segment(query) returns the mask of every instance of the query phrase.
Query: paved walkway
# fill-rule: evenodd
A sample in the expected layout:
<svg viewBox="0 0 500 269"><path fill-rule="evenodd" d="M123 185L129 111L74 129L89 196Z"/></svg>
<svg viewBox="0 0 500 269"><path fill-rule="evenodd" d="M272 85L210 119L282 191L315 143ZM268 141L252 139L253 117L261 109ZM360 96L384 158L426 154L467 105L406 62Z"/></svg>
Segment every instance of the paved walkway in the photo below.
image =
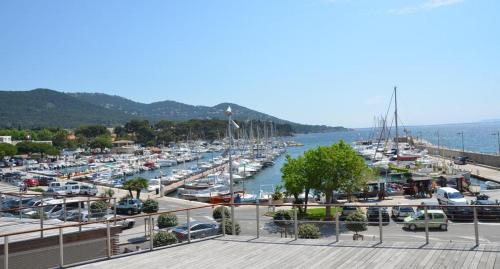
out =
<svg viewBox="0 0 500 269"><path fill-rule="evenodd" d="M149 268L371 268L500 268L500 245L494 244L482 245L475 249L473 244L457 243L433 243L426 245L419 243L401 243L389 242L380 244L366 241L342 241L338 243L321 240L298 240L266 238L256 239L249 237L223 237L165 249L84 265L79 268L120 268L124 269Z"/></svg>

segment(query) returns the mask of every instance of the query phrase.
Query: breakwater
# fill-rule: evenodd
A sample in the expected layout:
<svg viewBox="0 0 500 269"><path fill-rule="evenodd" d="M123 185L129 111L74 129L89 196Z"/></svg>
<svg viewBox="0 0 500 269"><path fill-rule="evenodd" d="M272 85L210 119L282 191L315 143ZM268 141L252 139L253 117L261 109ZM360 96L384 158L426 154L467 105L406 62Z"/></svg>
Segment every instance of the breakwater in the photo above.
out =
<svg viewBox="0 0 500 269"><path fill-rule="evenodd" d="M451 159L454 157L463 156L468 157L470 161L480 165L490 166L493 167L500 168L500 156L498 155L482 153L466 151L464 152L461 150L456 149L444 148L443 147L439 148L437 146L425 143L425 144L418 144L416 148L425 149L432 155L436 155Z"/></svg>

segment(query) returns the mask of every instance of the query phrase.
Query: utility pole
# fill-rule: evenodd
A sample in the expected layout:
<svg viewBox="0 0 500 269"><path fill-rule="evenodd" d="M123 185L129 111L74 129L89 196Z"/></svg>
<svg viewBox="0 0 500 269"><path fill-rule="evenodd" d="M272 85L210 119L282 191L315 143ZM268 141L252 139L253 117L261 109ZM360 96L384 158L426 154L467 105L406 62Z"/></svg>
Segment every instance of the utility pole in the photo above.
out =
<svg viewBox="0 0 500 269"><path fill-rule="evenodd" d="M492 134L493 136L497 136L498 148L498 153L500 156L500 131L496 131L498 132Z"/></svg>
<svg viewBox="0 0 500 269"><path fill-rule="evenodd" d="M463 131L456 134L461 135L462 149L462 153L465 153L464 144L464 133Z"/></svg>
<svg viewBox="0 0 500 269"><path fill-rule="evenodd" d="M440 141L440 134L438 130L437 132L437 136L438 150L438 155L441 157Z"/></svg>

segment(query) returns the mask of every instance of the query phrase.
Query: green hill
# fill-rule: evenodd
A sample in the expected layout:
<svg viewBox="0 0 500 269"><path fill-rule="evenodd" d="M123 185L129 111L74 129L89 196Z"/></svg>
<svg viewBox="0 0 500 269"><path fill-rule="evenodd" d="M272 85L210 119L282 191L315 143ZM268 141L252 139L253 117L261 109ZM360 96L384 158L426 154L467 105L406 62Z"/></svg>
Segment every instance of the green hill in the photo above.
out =
<svg viewBox="0 0 500 269"><path fill-rule="evenodd" d="M133 101L119 96L100 93L66 93L45 89L37 89L29 91L0 91L0 127L22 127L26 128L43 127L62 127L71 128L89 124L100 124L110 126L124 123L132 119L146 119L156 123L161 120L184 121L192 119L226 119L224 112L230 104L233 111L234 118L241 121L252 120L272 121L276 123L283 123L290 124L295 131L300 133L311 132L346 131L344 127L333 127L321 125L307 125L295 123L268 115L236 104L224 103L211 107L205 106L195 106L172 101L163 101L146 104Z"/></svg>

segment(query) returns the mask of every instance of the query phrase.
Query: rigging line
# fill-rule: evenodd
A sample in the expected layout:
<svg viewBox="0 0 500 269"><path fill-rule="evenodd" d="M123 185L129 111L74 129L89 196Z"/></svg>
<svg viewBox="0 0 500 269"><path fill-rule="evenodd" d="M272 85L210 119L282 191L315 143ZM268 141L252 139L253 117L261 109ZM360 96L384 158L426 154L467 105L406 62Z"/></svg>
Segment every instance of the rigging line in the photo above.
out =
<svg viewBox="0 0 500 269"><path fill-rule="evenodd" d="M393 90L390 100L386 113L384 120L384 126L381 128L385 129L385 127L390 110L392 106L392 102L394 98L395 93ZM375 151L374 158L375 159L376 154L380 144L380 142L382 138L383 132L381 132L379 138L377 142L377 146Z"/></svg>

